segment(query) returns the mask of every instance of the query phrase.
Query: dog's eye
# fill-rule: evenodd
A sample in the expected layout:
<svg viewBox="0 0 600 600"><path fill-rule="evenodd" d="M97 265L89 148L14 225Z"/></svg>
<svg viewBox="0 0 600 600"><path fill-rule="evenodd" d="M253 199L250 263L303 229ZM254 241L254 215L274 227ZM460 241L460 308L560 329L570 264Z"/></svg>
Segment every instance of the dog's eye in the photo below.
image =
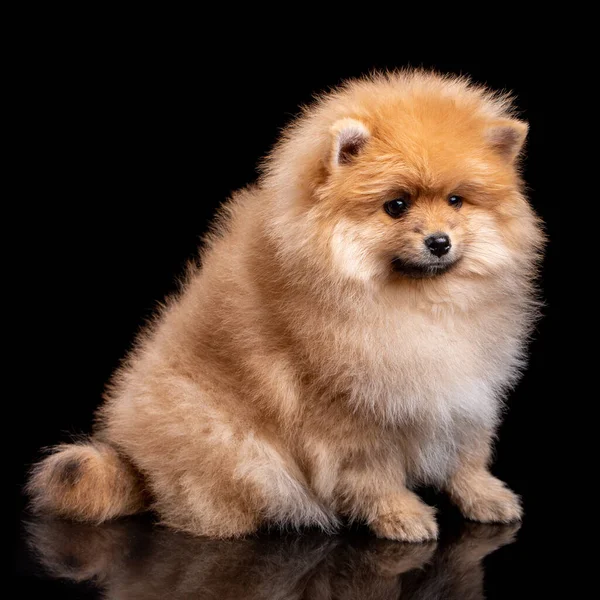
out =
<svg viewBox="0 0 600 600"><path fill-rule="evenodd" d="M398 198L393 200L389 201L384 204L384 208L388 215L389 215L393 218L398 218L402 216L407 210L409 205L407 200L403 198Z"/></svg>
<svg viewBox="0 0 600 600"><path fill-rule="evenodd" d="M457 195L450 195L448 199L448 203L452 206L458 209L462 206L463 202L462 197L461 197Z"/></svg>

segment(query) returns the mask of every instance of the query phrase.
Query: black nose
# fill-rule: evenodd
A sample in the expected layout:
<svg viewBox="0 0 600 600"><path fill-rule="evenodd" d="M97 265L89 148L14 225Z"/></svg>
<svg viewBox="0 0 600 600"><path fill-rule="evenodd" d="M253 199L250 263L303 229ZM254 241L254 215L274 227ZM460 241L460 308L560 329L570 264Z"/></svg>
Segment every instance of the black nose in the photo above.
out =
<svg viewBox="0 0 600 600"><path fill-rule="evenodd" d="M445 255L450 250L451 246L451 242L449 237L444 234L436 233L425 238L424 242L432 254L438 257Z"/></svg>

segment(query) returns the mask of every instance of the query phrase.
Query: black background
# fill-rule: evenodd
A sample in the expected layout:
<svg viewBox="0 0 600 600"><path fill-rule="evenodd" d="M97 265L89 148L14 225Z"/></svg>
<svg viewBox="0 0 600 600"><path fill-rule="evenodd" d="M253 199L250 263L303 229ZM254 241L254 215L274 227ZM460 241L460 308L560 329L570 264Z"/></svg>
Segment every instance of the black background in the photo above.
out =
<svg viewBox="0 0 600 600"><path fill-rule="evenodd" d="M8 292L21 311L15 371L8 374L20 388L8 399L17 409L17 433L10 460L13 471L17 570L25 587L34 585L26 576L31 570L21 539L20 520L25 503L21 490L27 468L39 455L39 448L68 440L70 434L88 433L105 384L157 303L176 288L176 279L194 253L217 206L233 191L255 180L257 161L271 148L280 130L312 95L351 77L377 70L419 65L447 72L470 74L475 81L514 91L521 114L531 125L524 170L532 204L546 224L549 241L541 280L545 314L533 336L529 369L509 399L509 411L500 432L494 471L523 497L527 517L516 544L495 567L495 584L512 593L518 588L513 577L523 579L523 589L548 583L546 558L559 559L566 550L557 539L569 529L556 526L557 513L565 509L569 492L556 483L555 474L569 458L565 418L556 408L562 381L561 339L563 220L554 174L556 108L552 60L541 50L515 46L484 52L479 47L456 53L393 43L353 51L347 46L313 52L283 50L277 41L219 39L219 44L198 42L199 34L187 36L158 28L150 32L80 31L67 35L47 36L28 50L27 65L15 88L17 137L13 150L18 178L15 202L23 229L18 254L18 274Z"/></svg>

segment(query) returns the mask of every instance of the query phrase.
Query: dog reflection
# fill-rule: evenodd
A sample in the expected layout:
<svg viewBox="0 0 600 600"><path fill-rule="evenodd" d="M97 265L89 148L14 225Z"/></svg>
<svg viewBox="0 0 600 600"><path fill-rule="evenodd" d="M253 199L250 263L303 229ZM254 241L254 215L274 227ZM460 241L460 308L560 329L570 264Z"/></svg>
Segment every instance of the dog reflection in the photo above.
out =
<svg viewBox="0 0 600 600"><path fill-rule="evenodd" d="M267 600L402 599L428 600L433 599L474 600L483 598L483 557L513 540L517 527L466 524L457 539L436 549L436 544L407 544L368 537L330 537L313 533L275 538L267 536L241 540L223 541L197 538L137 521L122 521L96 526L49 520L38 520L28 523L29 543L46 570L53 576L79 582L93 580L102 591L102 597L137 599L190 598Z"/></svg>

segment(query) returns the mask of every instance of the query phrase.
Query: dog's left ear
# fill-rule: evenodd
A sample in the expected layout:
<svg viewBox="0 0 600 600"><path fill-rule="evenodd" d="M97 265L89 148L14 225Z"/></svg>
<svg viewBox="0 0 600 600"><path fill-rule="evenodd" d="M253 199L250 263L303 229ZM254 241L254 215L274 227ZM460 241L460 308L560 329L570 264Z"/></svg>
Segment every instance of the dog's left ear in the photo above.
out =
<svg viewBox="0 0 600 600"><path fill-rule="evenodd" d="M351 118L345 118L338 121L332 126L331 131L333 138L333 144L331 162L334 167L351 163L354 159L361 151L371 135L367 127L361 121Z"/></svg>
<svg viewBox="0 0 600 600"><path fill-rule="evenodd" d="M506 118L493 121L487 128L485 133L488 143L504 158L510 162L514 161L520 153L523 147L528 131L528 124L522 121L515 119Z"/></svg>

